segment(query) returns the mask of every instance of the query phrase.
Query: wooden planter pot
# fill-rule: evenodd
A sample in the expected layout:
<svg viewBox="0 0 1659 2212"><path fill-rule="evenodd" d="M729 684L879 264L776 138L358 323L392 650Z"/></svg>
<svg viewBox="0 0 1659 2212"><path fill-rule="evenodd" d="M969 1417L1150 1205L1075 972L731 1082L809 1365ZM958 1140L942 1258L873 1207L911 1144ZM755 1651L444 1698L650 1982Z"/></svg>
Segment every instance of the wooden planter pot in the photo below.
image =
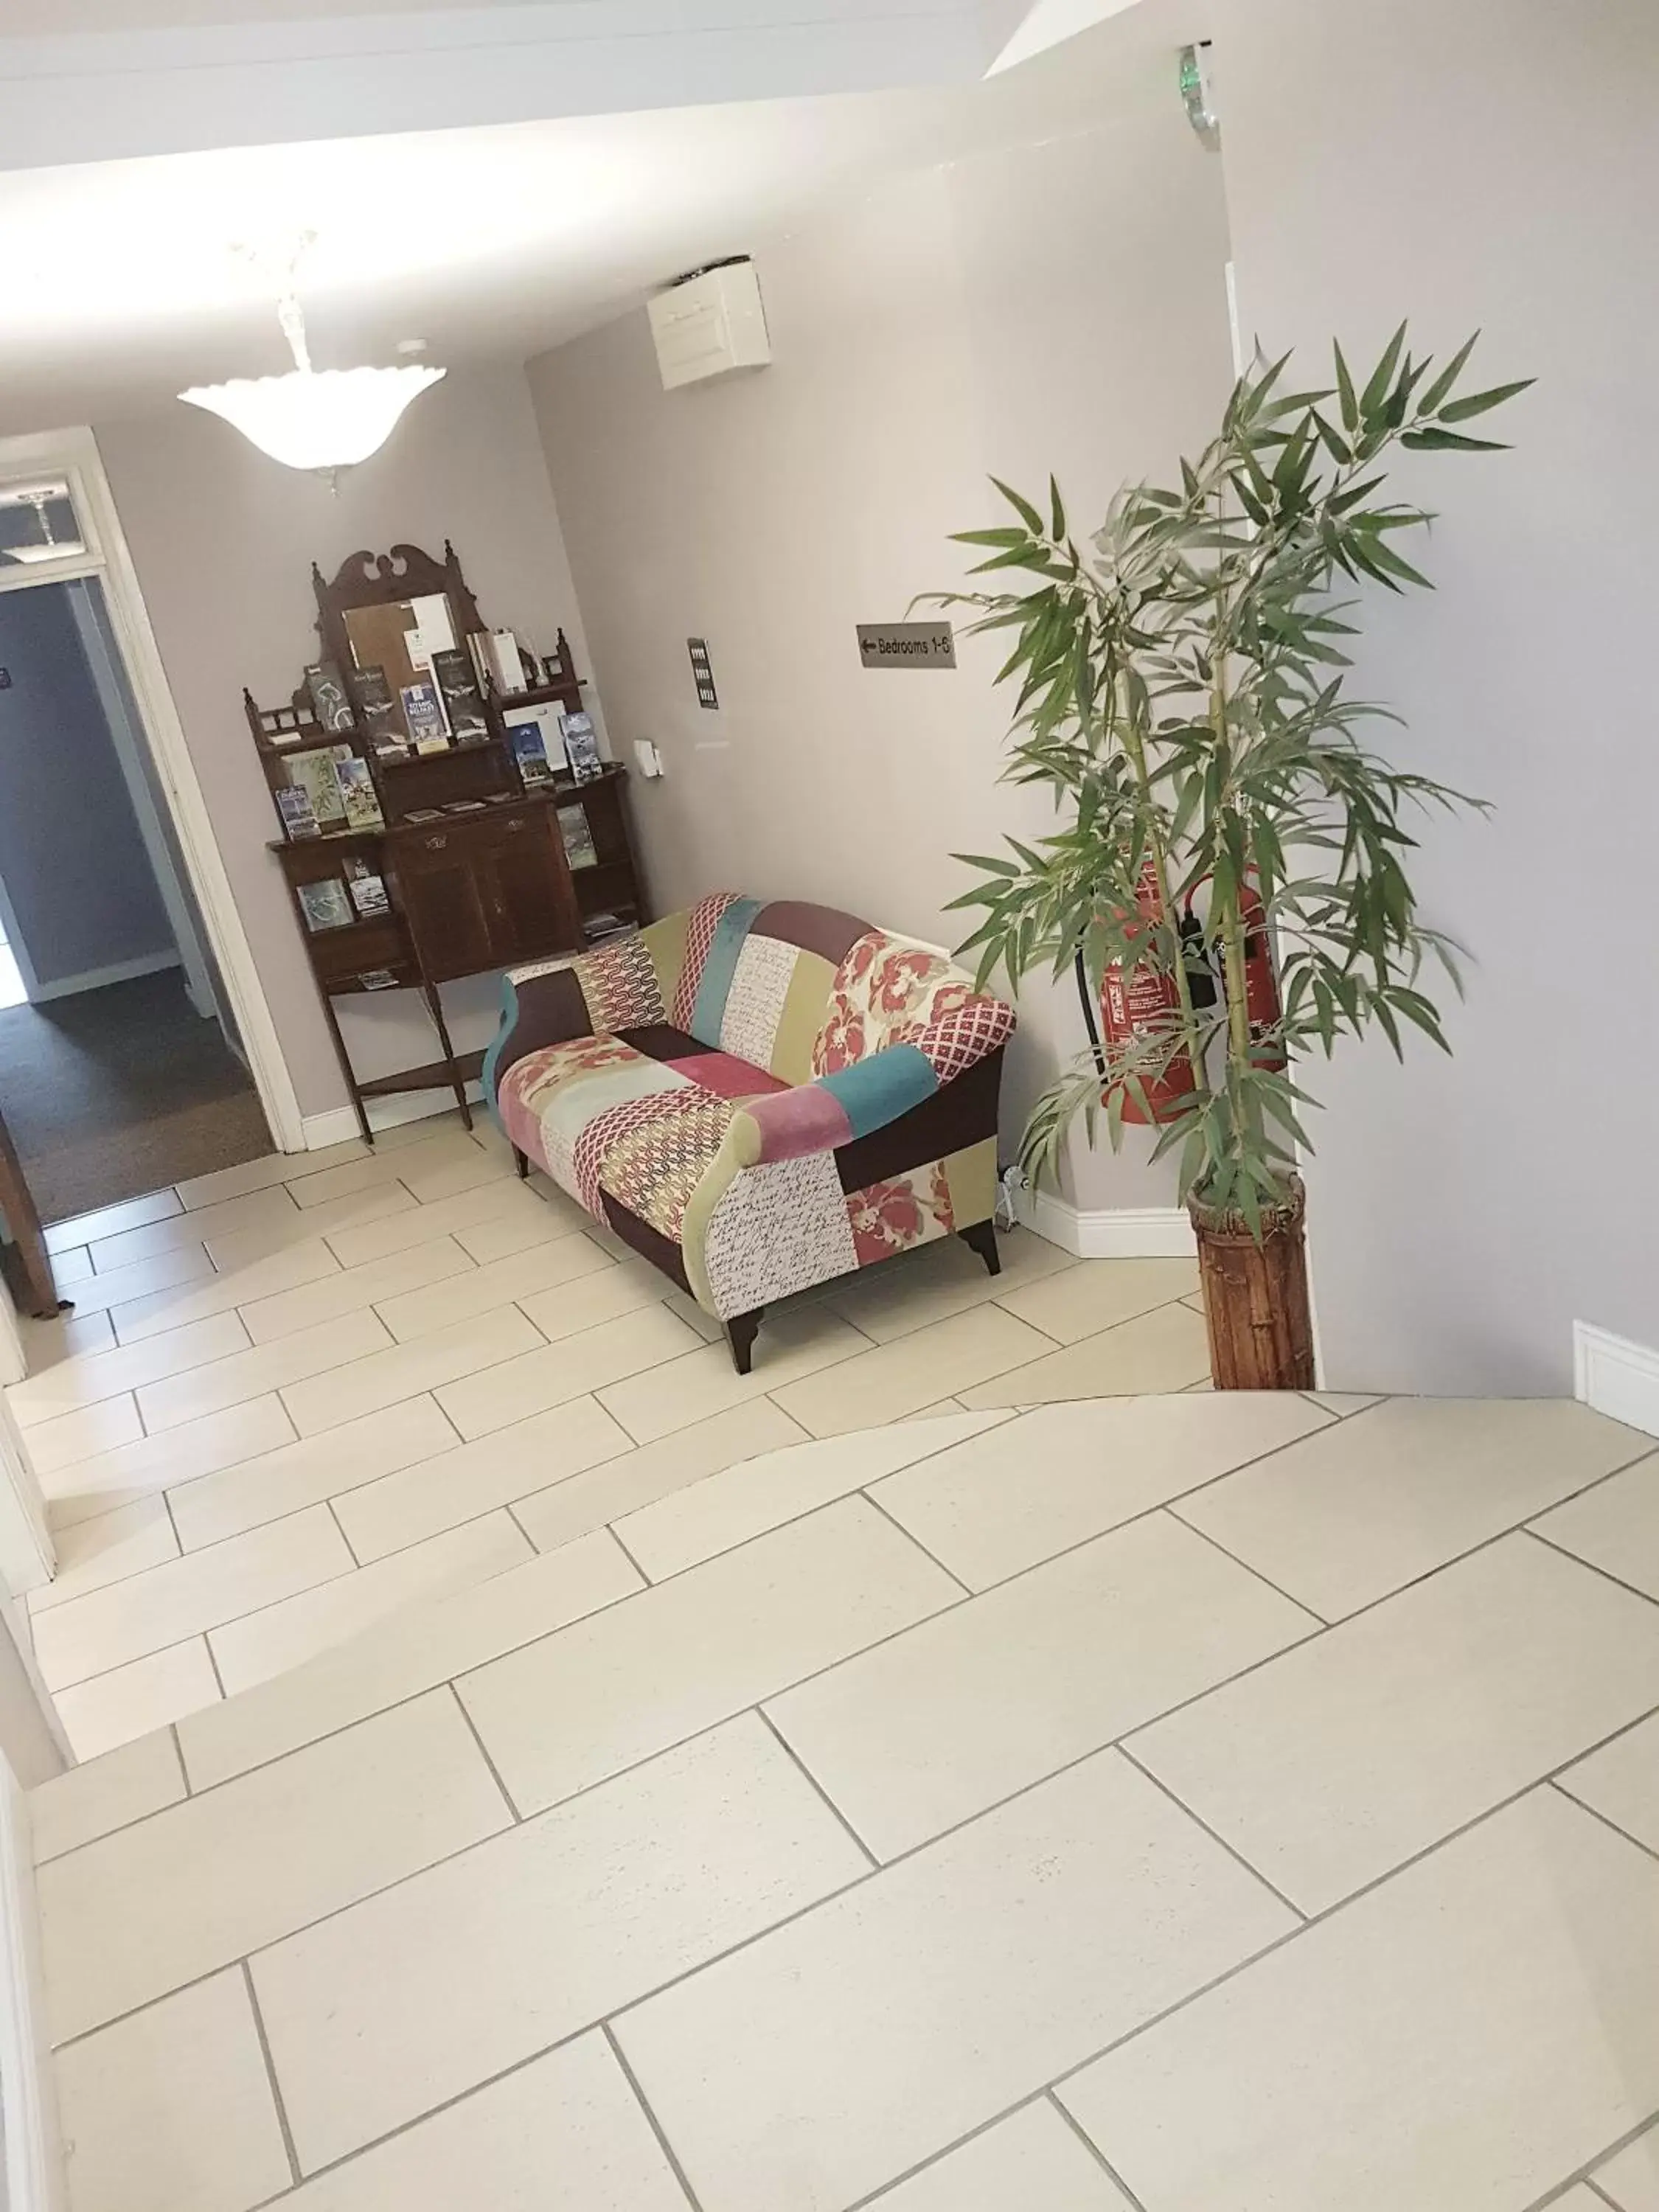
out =
<svg viewBox="0 0 1659 2212"><path fill-rule="evenodd" d="M1304 1243L1305 1194L1298 1178L1285 1205L1262 1216L1262 1241L1257 1243L1242 1214L1210 1208L1194 1200L1188 1208L1197 1237L1213 1382L1218 1389L1303 1390L1314 1387L1315 1373Z"/></svg>

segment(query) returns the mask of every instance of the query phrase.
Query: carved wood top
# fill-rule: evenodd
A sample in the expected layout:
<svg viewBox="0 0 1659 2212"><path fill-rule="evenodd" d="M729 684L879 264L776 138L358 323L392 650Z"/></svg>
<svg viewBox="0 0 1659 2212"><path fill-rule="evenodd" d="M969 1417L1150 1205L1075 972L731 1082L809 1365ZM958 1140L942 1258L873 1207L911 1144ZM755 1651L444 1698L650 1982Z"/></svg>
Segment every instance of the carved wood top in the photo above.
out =
<svg viewBox="0 0 1659 2212"><path fill-rule="evenodd" d="M325 657L347 668L351 664L343 617L353 608L397 604L430 594L447 593L452 605L458 644L464 644L466 636L483 628L474 596L466 584L452 544L446 539L441 562L415 545L398 544L386 554L363 549L350 555L330 582L313 562L311 577L319 609L318 628Z"/></svg>

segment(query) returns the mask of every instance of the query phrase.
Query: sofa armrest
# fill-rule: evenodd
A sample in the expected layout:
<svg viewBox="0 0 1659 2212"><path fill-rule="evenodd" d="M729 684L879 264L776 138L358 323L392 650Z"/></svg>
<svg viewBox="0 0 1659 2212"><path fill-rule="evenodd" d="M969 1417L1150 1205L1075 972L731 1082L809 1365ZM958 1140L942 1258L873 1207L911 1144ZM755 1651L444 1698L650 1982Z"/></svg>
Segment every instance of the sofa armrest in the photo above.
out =
<svg viewBox="0 0 1659 2212"><path fill-rule="evenodd" d="M748 1101L732 1125L732 1139L738 1164L747 1167L836 1149L886 1127L927 1101L969 1069L1002 1048L1016 1025L1013 1010L997 1000L976 995L859 1061L789 1091Z"/></svg>
<svg viewBox="0 0 1659 2212"><path fill-rule="evenodd" d="M486 1054L482 1080L486 1099L499 1122L499 1082L506 1070L533 1051L593 1034L592 1020L579 977L576 955L568 959L538 963L506 971L502 980L502 1012L500 1029Z"/></svg>

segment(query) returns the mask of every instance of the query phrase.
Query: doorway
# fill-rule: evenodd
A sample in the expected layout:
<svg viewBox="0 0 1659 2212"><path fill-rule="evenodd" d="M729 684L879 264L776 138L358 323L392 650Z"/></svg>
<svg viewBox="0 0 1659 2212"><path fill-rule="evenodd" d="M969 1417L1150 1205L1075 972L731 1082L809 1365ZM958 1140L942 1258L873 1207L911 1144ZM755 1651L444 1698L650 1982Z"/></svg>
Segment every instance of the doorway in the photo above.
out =
<svg viewBox="0 0 1659 2212"><path fill-rule="evenodd" d="M52 574L70 549L84 545L69 480L0 486L0 1105L43 1221L83 1213L267 1153L273 1142L214 961L125 669L101 575Z"/></svg>

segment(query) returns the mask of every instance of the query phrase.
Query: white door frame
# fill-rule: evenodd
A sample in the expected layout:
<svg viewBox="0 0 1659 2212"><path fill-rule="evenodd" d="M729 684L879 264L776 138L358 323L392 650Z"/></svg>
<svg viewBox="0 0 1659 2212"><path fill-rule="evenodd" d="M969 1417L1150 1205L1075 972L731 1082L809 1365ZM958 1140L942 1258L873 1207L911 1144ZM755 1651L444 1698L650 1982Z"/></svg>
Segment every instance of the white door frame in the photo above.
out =
<svg viewBox="0 0 1659 2212"><path fill-rule="evenodd" d="M179 876L139 751L143 741L137 730L90 590L70 588L70 610L103 710L117 757L184 970L186 995L200 1018L213 1018L216 1010L198 926ZM84 587L92 580L72 580Z"/></svg>
<svg viewBox="0 0 1659 2212"><path fill-rule="evenodd" d="M85 549L63 559L0 570L0 592L83 577L99 577L142 726L173 819L186 872L274 1141L283 1152L301 1152L307 1146L300 1107L162 662L94 436L89 428L77 428L0 440L0 476L40 474L69 480Z"/></svg>

